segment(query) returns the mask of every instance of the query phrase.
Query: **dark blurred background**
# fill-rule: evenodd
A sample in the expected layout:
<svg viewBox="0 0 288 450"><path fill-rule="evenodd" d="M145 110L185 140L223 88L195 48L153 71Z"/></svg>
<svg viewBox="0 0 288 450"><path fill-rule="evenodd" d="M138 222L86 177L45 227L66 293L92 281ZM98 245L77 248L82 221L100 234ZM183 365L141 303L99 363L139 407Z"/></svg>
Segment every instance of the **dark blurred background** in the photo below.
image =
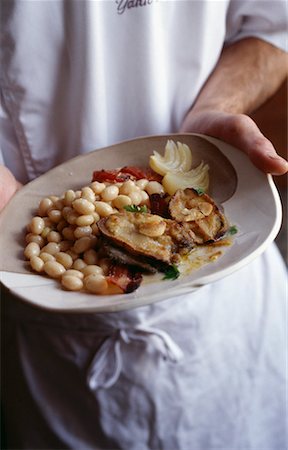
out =
<svg viewBox="0 0 288 450"><path fill-rule="evenodd" d="M255 121L265 136L271 140L278 152L282 156L287 159L288 137L287 127L288 123L288 113L287 109L288 103L287 97L288 91L288 78L282 85L278 92L255 112L251 116ZM288 238L287 215L287 183L288 177L285 175L278 177L274 177L274 180L279 192L282 201L283 211L283 217L281 229L276 239L276 242L280 250L287 265L288 265L288 254L287 245Z"/></svg>

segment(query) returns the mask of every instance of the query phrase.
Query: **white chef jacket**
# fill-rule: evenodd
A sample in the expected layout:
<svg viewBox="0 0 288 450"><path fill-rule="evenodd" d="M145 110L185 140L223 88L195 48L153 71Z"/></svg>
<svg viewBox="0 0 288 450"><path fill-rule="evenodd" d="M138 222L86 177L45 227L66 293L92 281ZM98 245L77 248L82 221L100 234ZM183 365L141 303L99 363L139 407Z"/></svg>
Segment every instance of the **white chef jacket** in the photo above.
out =
<svg viewBox="0 0 288 450"><path fill-rule="evenodd" d="M4 162L15 174L19 180L24 182L33 179L68 158L126 139L144 135L178 131L183 119L215 65L224 44L249 36L256 36L287 50L287 13L285 0L240 0L204 0L200 1L190 0L160 1L152 0L42 1L8 1L2 6L2 37L1 91L4 111L1 116L2 128L0 148Z"/></svg>
<svg viewBox="0 0 288 450"><path fill-rule="evenodd" d="M276 249L273 245L264 255L236 273L187 295L121 313L65 315L40 311L5 295L5 376L4 406L9 448L44 448L150 450L281 450L287 448L285 397L285 323L286 271ZM1 129L1 158L20 181L27 182L68 158L132 137L176 131L216 63L224 45L249 36L257 36L285 50L287 25L286 2L280 0L184 1L138 0L68 1L5 1L2 10Z"/></svg>

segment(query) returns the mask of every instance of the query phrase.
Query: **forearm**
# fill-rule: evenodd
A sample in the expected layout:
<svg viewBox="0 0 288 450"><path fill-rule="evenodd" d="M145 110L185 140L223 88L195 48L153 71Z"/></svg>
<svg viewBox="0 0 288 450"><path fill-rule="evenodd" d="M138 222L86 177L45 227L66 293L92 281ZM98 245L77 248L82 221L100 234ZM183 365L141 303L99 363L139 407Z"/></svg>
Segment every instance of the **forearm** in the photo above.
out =
<svg viewBox="0 0 288 450"><path fill-rule="evenodd" d="M201 91L192 109L195 112L206 110L216 110L236 114L243 113L248 114L255 110L271 96L278 88L285 79L288 71L288 54L265 42L255 38L248 38L235 43L224 49L216 67Z"/></svg>
<svg viewBox="0 0 288 450"><path fill-rule="evenodd" d="M193 132L205 134L218 138L238 148L247 154L250 159L260 170L277 175L285 174L288 169L288 163L276 153L272 143L268 141L251 118L247 115L264 103L279 87L287 75L288 62L286 53L264 42L254 38L250 38L238 42L224 49L216 67L204 86L194 104L184 119L179 132Z"/></svg>

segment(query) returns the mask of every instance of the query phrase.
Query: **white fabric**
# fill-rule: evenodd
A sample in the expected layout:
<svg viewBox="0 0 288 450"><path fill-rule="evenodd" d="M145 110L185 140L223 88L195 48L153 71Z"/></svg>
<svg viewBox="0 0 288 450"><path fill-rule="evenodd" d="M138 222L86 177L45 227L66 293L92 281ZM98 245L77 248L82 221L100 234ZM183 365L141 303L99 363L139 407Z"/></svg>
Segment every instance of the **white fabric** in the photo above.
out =
<svg viewBox="0 0 288 450"><path fill-rule="evenodd" d="M109 314L69 315L53 314L26 306L5 294L4 299L5 369L7 373L3 395L10 448L157 450L283 450L287 448L285 400L285 331L286 271L276 249L273 245L263 256L237 273L185 296L125 312ZM176 131L217 61L223 45L246 36L256 36L286 49L286 2L249 0L197 1L110 0L100 1L4 1L1 14L3 42L1 73L1 147L3 160L21 181L30 180L70 157L135 136Z"/></svg>
<svg viewBox="0 0 288 450"><path fill-rule="evenodd" d="M108 337L97 352L88 370L88 384L91 389L105 388L109 388L117 382L123 366L121 352L121 344L129 344L138 341L148 345L154 336L154 346L158 353L162 355L164 359L168 359L173 362L177 362L183 358L183 352L166 332L149 327L140 327L138 326L132 329L121 329Z"/></svg>
<svg viewBox="0 0 288 450"><path fill-rule="evenodd" d="M45 448L149 450L228 450L285 450L287 446L287 423L285 389L287 380L285 364L287 326L286 321L287 295L286 270L274 245L262 257L225 279L199 289L191 294L133 310L118 313L75 315L51 314L8 300L6 317L8 366L9 379L5 383L4 397L8 396L8 405L15 405L7 422L12 448ZM91 369L101 357L105 343L121 342L121 368L110 387L98 388L93 384L89 387ZM163 358L163 352L158 350L159 343L158 330L170 336L168 348L172 339L183 353L183 357L175 351L178 361ZM107 371L98 381L111 380L115 367L110 355L104 366ZM124 330L129 330L122 341L119 336ZM150 341L150 330L156 333ZM145 335L148 339L132 339ZM145 330L142 335L136 330Z"/></svg>
<svg viewBox="0 0 288 450"><path fill-rule="evenodd" d="M38 1L5 1L2 8L3 56L0 81L4 111L10 118L9 122L2 118L3 130L1 147L4 161L21 181L31 180L64 160L85 152L136 136L177 131L185 114L190 108L203 84L215 66L224 43L248 36L260 37L287 50L287 13L285 0L240 0L200 1L112 0L80 1L76 0ZM10 133L18 142L17 146L11 144Z"/></svg>

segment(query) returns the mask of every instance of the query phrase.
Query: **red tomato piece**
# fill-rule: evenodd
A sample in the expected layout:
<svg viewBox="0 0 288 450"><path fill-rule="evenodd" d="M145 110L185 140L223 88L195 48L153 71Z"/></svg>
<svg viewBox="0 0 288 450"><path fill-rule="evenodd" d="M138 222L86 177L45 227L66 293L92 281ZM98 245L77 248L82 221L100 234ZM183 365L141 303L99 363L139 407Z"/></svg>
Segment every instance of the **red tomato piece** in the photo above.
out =
<svg viewBox="0 0 288 450"><path fill-rule="evenodd" d="M94 171L93 174L92 181L104 182L105 181L114 182L116 177L119 172L119 170L102 170L98 171Z"/></svg>
<svg viewBox="0 0 288 450"><path fill-rule="evenodd" d="M124 293L129 293L135 291L139 287L141 283L143 278L141 273L132 269L132 268L122 264L112 264L109 269L109 273L107 277L108 281L122 289Z"/></svg>
<svg viewBox="0 0 288 450"><path fill-rule="evenodd" d="M122 174L120 170L106 170L102 170L93 172L92 181L105 182L113 183L127 181L130 177L130 175L126 174Z"/></svg>
<svg viewBox="0 0 288 450"><path fill-rule="evenodd" d="M150 181L161 181L162 177L151 169L141 169L137 167L131 166L125 166L119 171L122 173L126 173L132 175L136 180L143 179L147 179Z"/></svg>
<svg viewBox="0 0 288 450"><path fill-rule="evenodd" d="M125 173L133 176L137 180L144 178L146 178L146 174L145 171L137 167L131 166L124 166L120 171L121 173Z"/></svg>
<svg viewBox="0 0 288 450"><path fill-rule="evenodd" d="M125 166L121 169L109 170L105 170L103 169L99 171L94 171L93 174L92 181L105 182L105 181L110 183L123 182L130 179L135 180L143 179L147 179L150 181L161 181L162 177L150 169L141 169L137 167L131 166Z"/></svg>

